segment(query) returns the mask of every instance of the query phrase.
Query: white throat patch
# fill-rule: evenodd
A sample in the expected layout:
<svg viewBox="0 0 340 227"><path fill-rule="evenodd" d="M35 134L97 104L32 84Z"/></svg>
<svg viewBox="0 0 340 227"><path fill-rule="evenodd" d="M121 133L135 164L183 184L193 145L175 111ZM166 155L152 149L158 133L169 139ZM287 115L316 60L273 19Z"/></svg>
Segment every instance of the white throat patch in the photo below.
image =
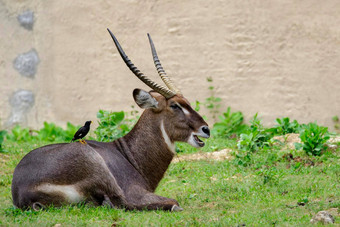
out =
<svg viewBox="0 0 340 227"><path fill-rule="evenodd" d="M171 142L170 138L169 137L164 128L164 124L162 120L161 125L161 130L164 141L167 145L168 149L174 153L175 155L175 144Z"/></svg>

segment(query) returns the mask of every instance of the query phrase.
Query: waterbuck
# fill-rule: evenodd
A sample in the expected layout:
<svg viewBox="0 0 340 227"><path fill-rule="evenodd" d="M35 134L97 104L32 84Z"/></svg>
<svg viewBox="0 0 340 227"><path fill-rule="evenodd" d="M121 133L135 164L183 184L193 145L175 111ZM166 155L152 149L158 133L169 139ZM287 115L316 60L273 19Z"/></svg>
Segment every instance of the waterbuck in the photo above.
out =
<svg viewBox="0 0 340 227"><path fill-rule="evenodd" d="M174 211L182 210L176 200L156 195L154 192L175 154L175 141L186 142L195 147L203 147L205 143L197 137L209 138L210 132L207 124L202 118L190 105L164 71L159 60L151 38L148 34L154 62L158 72L167 87L162 86L150 80L137 69L124 52L114 35L108 30L122 58L131 71L141 80L153 90L149 92L139 89L133 90L133 97L138 106L145 109L136 125L127 135L112 142L87 141L87 144L75 143L65 143L48 145L31 151L22 159L15 169L12 184L12 192L13 202L16 207L23 209L31 208L38 210L50 205L58 206L83 202L93 204L98 206L103 205L115 208L135 209L139 210L146 209L154 210L159 209Z"/></svg>

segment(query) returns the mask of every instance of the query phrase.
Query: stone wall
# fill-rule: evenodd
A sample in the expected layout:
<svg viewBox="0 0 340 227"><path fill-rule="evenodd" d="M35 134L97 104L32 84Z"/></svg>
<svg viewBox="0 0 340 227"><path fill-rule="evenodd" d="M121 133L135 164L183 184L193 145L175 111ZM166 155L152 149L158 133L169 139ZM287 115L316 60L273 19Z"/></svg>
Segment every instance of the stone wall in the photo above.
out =
<svg viewBox="0 0 340 227"><path fill-rule="evenodd" d="M92 1L72 0L44 1L0 0L0 112L1 124L8 127L15 122L34 127L41 127L43 121L55 122L62 126L68 121L78 125L90 119L95 120L97 111L101 108L114 111L129 110L133 104L132 90L137 87L147 89L127 68L118 54L106 29L110 28L119 40L130 58L144 73L155 80L160 81L153 64L146 33L151 34L166 72L171 75L184 94L190 101L203 100L209 96L207 77L212 77L217 96L223 99L222 111L229 105L234 110L241 110L248 118L258 112L266 124L272 124L275 118L288 116L302 122L316 121L321 124L332 126L331 117L340 114L340 15L340 5L338 0L268 1L220 1L206 0L170 1L140 0Z"/></svg>

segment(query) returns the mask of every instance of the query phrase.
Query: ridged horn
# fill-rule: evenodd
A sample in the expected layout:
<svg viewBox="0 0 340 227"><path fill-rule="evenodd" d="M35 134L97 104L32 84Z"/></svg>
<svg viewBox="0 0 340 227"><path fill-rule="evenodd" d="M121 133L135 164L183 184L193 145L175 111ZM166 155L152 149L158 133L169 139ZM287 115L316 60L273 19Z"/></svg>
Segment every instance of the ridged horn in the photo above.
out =
<svg viewBox="0 0 340 227"><path fill-rule="evenodd" d="M107 28L107 29L111 36L122 58L130 70L142 81L148 86L152 89L164 96L164 97L168 99L176 95L176 93L175 92L168 89L163 86L162 86L151 80L140 71L132 62L125 53L118 41L111 31Z"/></svg>
<svg viewBox="0 0 340 227"><path fill-rule="evenodd" d="M176 87L171 79L165 72L161 64L159 59L153 42L149 33L147 34L148 36L150 45L152 53L155 66L159 75L168 88L173 91L177 94L181 94L180 90Z"/></svg>

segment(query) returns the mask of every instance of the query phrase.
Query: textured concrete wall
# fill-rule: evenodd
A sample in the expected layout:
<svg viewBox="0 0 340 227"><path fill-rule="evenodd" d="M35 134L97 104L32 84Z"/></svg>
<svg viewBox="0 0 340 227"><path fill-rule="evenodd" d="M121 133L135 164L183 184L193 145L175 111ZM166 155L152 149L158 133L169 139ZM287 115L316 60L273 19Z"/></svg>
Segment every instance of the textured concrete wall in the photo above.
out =
<svg viewBox="0 0 340 227"><path fill-rule="evenodd" d="M68 120L75 124L82 124L85 120L94 119L99 108L111 110L129 110L133 103L132 90L137 87L147 89L126 67L118 54L106 29L108 27L113 31L132 60L144 73L155 80L160 81L154 68L146 33L149 32L152 36L164 67L174 79L190 101L203 100L209 96L207 77L213 77L217 96L223 98L223 110L228 106L245 113L248 118L257 112L268 125L277 117L289 116L303 122L314 121L331 126L331 116L340 115L340 25L340 4L339 0L268 1L264 0L252 1L220 1L206 0L170 1L140 0L92 1L72 0L44 1L0 0L0 117L3 125L10 121L18 108L13 107L13 100L16 94L29 94L28 98L20 98L24 103L22 121L30 126L41 127L43 121L52 121L62 125ZM31 98L33 102L25 102Z"/></svg>

